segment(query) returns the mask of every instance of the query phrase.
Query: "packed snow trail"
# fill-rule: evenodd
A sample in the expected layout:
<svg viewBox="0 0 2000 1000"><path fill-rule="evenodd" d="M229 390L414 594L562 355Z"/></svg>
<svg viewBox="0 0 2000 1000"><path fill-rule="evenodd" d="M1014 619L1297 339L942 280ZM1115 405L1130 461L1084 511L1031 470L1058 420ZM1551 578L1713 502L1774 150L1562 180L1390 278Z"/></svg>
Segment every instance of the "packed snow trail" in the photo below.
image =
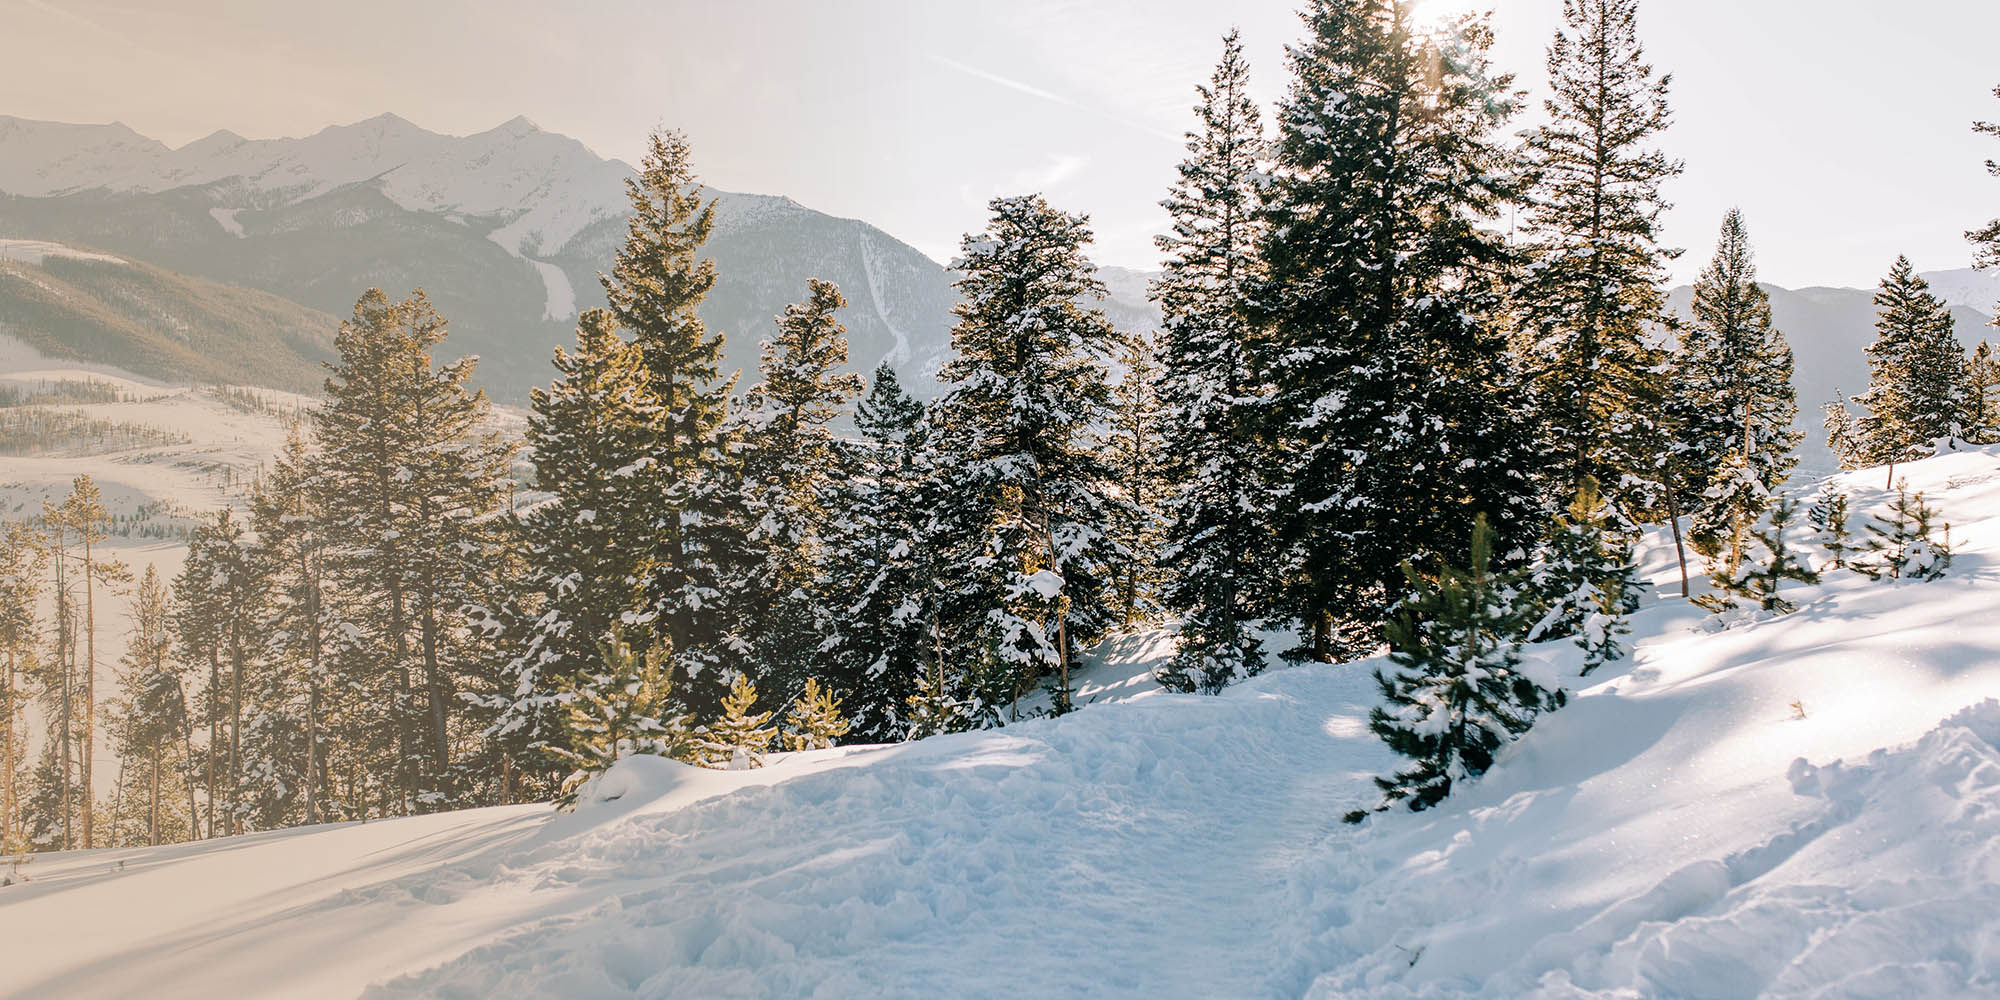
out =
<svg viewBox="0 0 2000 1000"><path fill-rule="evenodd" d="M1677 598L1657 599L1635 617L1636 656L1579 679L1573 647L1535 646L1531 658L1566 677L1574 697L1433 812L1381 814L1354 828L1337 817L1377 798L1368 779L1396 764L1365 728L1372 662L1280 669L1213 698L1165 695L1137 680L1169 644L1143 636L1109 645L1086 685L1097 702L1071 716L898 746L786 755L760 771L710 772L645 757L611 770L574 814L523 806L261 835L151 850L79 852L34 858L25 883L0 888L0 996L748 997L1093 996L1194 997L1831 997L2000 996L2000 638L2000 448L1944 456L1901 469L1943 509L1958 556L1936 583L1871 582L1848 572L1787 592L1798 613L1724 631ZM1880 469L1844 476L1859 515L1884 503ZM1672 578L1655 539L1644 567L1657 584Z"/></svg>

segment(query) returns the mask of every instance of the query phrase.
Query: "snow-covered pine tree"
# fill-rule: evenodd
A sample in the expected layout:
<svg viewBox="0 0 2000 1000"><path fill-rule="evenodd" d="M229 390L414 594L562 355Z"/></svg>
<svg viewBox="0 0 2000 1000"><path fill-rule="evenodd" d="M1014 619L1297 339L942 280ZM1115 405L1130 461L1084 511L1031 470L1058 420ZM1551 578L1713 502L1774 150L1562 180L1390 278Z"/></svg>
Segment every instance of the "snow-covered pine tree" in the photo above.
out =
<svg viewBox="0 0 2000 1000"><path fill-rule="evenodd" d="M226 507L199 523L190 535L186 559L172 589L174 631L183 661L207 672L200 708L207 721L208 737L201 766L207 836L240 833L243 775L243 725L248 690L265 644L257 631L269 593L255 553L241 521Z"/></svg>
<svg viewBox="0 0 2000 1000"><path fill-rule="evenodd" d="M1982 341L1974 350L1967 366L1960 421L1963 435L1974 443L1983 445L2000 443L2000 357L1996 357L1990 342Z"/></svg>
<svg viewBox="0 0 2000 1000"><path fill-rule="evenodd" d="M1638 0L1564 0L1563 23L1547 51L1552 95L1544 104L1549 120L1528 135L1527 154L1531 185L1526 218L1528 264L1518 294L1523 326L1522 346L1541 436L1546 494L1556 503L1575 494L1584 476L1595 477L1626 522L1660 506L1660 457L1648 445L1658 439L1666 369L1652 332L1665 323L1665 264L1679 253L1660 246L1661 183L1681 173L1682 165L1651 146L1671 122L1666 96L1670 79L1647 64L1637 31Z"/></svg>
<svg viewBox="0 0 2000 1000"><path fill-rule="evenodd" d="M1277 518L1284 610L1307 626L1310 644L1296 655L1331 659L1336 616L1353 622L1370 641L1403 588L1399 565L1457 549L1466 523L1483 512L1506 552L1541 534L1540 509L1529 477L1531 428L1518 403L1525 394L1500 327L1511 257L1502 235L1485 224L1513 196L1509 154L1497 130L1516 109L1508 80L1489 69L1490 30L1483 19L1462 19L1444 34L1421 34L1410 28L1408 4L1389 0L1313 0L1303 13L1309 37L1288 52L1294 81L1279 108L1262 254L1268 272L1257 307L1269 334L1261 357L1277 382L1270 431L1284 460L1271 477L1290 486Z"/></svg>
<svg viewBox="0 0 2000 1000"><path fill-rule="evenodd" d="M850 731L850 724L840 711L841 699L834 697L830 689L822 688L816 678L808 678L800 695L794 701L785 719L786 730L782 735L783 746L789 751L805 751L832 748Z"/></svg>
<svg viewBox="0 0 2000 1000"><path fill-rule="evenodd" d="M1788 497L1780 497L1771 507L1764 526L1754 534L1755 540L1768 556L1747 571L1745 578L1748 592L1765 611L1783 614L1796 610L1796 605L1780 596L1778 590L1786 581L1815 585L1820 579L1818 573L1802 560L1790 545L1787 536L1796 521L1796 503Z"/></svg>
<svg viewBox="0 0 2000 1000"><path fill-rule="evenodd" d="M807 301L788 306L777 320L777 336L762 343L759 383L747 394L743 411L735 416L742 448L742 490L750 545L746 615L751 629L751 669L768 694L781 703L798 697L816 664L821 642L818 568L829 515L828 504L845 456L837 450L831 426L863 389L862 377L843 370L849 357L845 329L834 316L847 302L832 282L809 280Z"/></svg>
<svg viewBox="0 0 2000 1000"><path fill-rule="evenodd" d="M1835 479L1829 478L1822 485L1808 511L1808 522L1818 543L1830 556L1830 567L1847 568L1851 554L1860 548L1851 541L1853 536L1850 526L1850 496Z"/></svg>
<svg viewBox="0 0 2000 1000"><path fill-rule="evenodd" d="M1825 404L1823 422L1827 446L1842 469L1856 469L1866 465L1867 450L1854 416L1848 405L1847 396L1837 393L1837 400Z"/></svg>
<svg viewBox="0 0 2000 1000"><path fill-rule="evenodd" d="M518 531L529 569L505 612L505 629L517 647L504 668L508 679L489 738L520 751L547 743L560 746L566 693L603 668L602 645L620 624L647 611L642 587L654 525L653 497L644 489L662 414L638 346L621 337L616 319L608 310L592 309L579 315L574 349L554 351L555 377L548 386L531 389L527 437L537 488L550 496L518 514ZM642 628L622 626L650 649L657 647Z"/></svg>
<svg viewBox="0 0 2000 1000"><path fill-rule="evenodd" d="M818 575L821 582L819 624L828 678L845 695L854 732L861 739L880 743L904 737L906 710L921 678L942 670L938 585L944 546L933 530L931 511L953 487L932 460L923 405L904 392L892 368L885 363L876 369L854 417L860 439L843 443L845 472L833 491Z"/></svg>
<svg viewBox="0 0 2000 1000"><path fill-rule="evenodd" d="M1757 283L1753 257L1741 212L1732 208L1725 218L1715 255L1694 284L1693 322L1686 328L1675 363L1673 407L1691 496L1692 536L1697 550L1711 557L1721 553L1732 572L1738 563L1746 535L1795 464L1799 434L1791 428L1797 406L1792 381L1792 354L1782 334L1772 327L1768 294Z"/></svg>
<svg viewBox="0 0 2000 1000"><path fill-rule="evenodd" d="M626 757L643 753L684 759L695 751L686 716L672 713L670 693L671 679L665 667L666 651L656 644L637 650L626 636L623 625L612 624L598 644L599 658L596 668L563 678L561 731L542 746L573 769L560 785L558 805L572 806L583 783Z"/></svg>
<svg viewBox="0 0 2000 1000"><path fill-rule="evenodd" d="M1201 95L1178 179L1163 203L1174 221L1170 232L1155 239L1166 257L1164 272L1150 291L1163 312L1160 346L1161 471L1169 489L1163 497L1162 604L1181 618L1174 657L1157 678L1171 689L1217 691L1233 680L1255 675L1265 667L1265 653L1256 628L1275 611L1272 517L1279 501L1269 481L1275 458L1266 445L1264 409L1270 378L1259 353L1250 307L1264 274L1260 254L1259 161L1264 152L1260 113L1248 94L1248 69L1236 31L1225 36L1223 56Z"/></svg>
<svg viewBox="0 0 2000 1000"><path fill-rule="evenodd" d="M955 264L961 298L952 337L954 356L940 374L950 388L933 407L932 440L955 488L941 493L933 519L946 546L941 643L947 650L946 700L965 705L981 721L992 721L1048 676L1066 691L1071 652L1102 635L1117 620L1111 592L1113 569L1125 558L1114 527L1135 514L1111 486L1114 477L1097 432L1113 423L1104 361L1119 337L1102 313L1079 304L1104 293L1084 250L1091 237L1086 218L1052 209L1039 195L995 198L987 231L966 236Z"/></svg>
<svg viewBox="0 0 2000 1000"><path fill-rule="evenodd" d="M1492 536L1482 515L1475 520L1466 568L1448 566L1429 574L1405 564L1411 590L1389 628L1392 669L1375 673L1385 704L1370 711L1370 727L1392 750L1413 762L1390 777L1374 779L1386 798L1380 810L1405 801L1413 812L1437 805L1457 782L1485 774L1500 748L1528 731L1539 713L1561 707L1567 698L1563 691L1545 689L1519 671L1521 643L1532 609L1513 574L1496 571L1492 564ZM1367 814L1359 810L1346 816L1356 823Z"/></svg>
<svg viewBox="0 0 2000 1000"><path fill-rule="evenodd" d="M374 773L394 775L395 798L388 805L399 813L435 810L476 795L472 777L453 767L454 749L472 751L479 733L467 725L465 693L478 693L495 669L478 648L474 609L485 603L500 559L502 511L513 484L509 476L514 449L485 427L490 407L484 393L466 389L476 358L435 365L431 354L447 336L446 324L421 292L393 304L380 290L370 289L335 338L339 357L326 384L327 403L313 413L313 435L323 451L318 476L327 513L327 572L342 595L334 668L356 687L356 697L378 709Z"/></svg>
<svg viewBox="0 0 2000 1000"><path fill-rule="evenodd" d="M739 674L732 682L729 694L722 702L722 714L717 720L700 730L695 753L699 762L708 767L733 770L757 768L763 766L763 755L770 752L777 733L777 727L769 725L773 712L753 712L758 692L747 676Z"/></svg>
<svg viewBox="0 0 2000 1000"><path fill-rule="evenodd" d="M741 629L742 579L749 554L737 505L739 486L724 424L736 377L719 372L723 336L709 333L696 311L715 281L714 265L700 254L714 223L713 202L703 203L684 136L669 131L653 133L637 174L626 183L633 211L612 271L601 278L611 310L638 347L656 414L652 453L633 474L631 487L649 506L654 517L647 535L623 540L643 552L647 611L633 620L667 642L675 697L698 715L709 715L722 695L723 663L742 659L734 637Z"/></svg>
<svg viewBox="0 0 2000 1000"><path fill-rule="evenodd" d="M1932 441L1959 436L1959 422L1964 412L1967 377L1965 352L1955 336L1955 325L1947 305L1930 291L1927 281L1917 274L1907 257L1898 257L1873 300L1878 310L1876 340L1867 348L1871 375L1870 389L1856 400L1866 411L1857 424L1867 463L1888 465L1886 485L1893 482L1895 464L1930 455Z"/></svg>
<svg viewBox="0 0 2000 1000"><path fill-rule="evenodd" d="M1638 609L1640 587L1629 538L1619 530L1617 514L1602 496L1594 476L1585 475L1566 514L1557 518L1551 535L1528 570L1526 589L1539 613L1525 633L1525 642L1538 642L1573 636L1586 657L1580 674L1587 675L1606 662L1622 659L1626 653L1620 637L1631 632L1626 617Z"/></svg>
<svg viewBox="0 0 2000 1000"><path fill-rule="evenodd" d="M1127 335L1119 356L1122 375L1112 390L1112 407L1116 419L1106 442L1117 488L1133 514L1115 528L1122 555L1113 569L1113 614L1119 627L1129 631L1139 623L1155 617L1159 608L1159 553L1162 545L1161 502L1166 487L1162 478L1161 407L1158 386L1161 369L1151 335L1135 331Z"/></svg>
<svg viewBox="0 0 2000 1000"><path fill-rule="evenodd" d="M329 699L339 688L330 673L327 632L335 620L327 584L326 540L321 531L328 521L318 485L318 468L301 424L293 423L285 447L269 474L252 486L251 525L257 541L256 557L269 583L269 598L257 631L270 645L261 653L282 680L273 692L289 688L296 703L297 741L302 757L285 768L298 776L298 785L293 790L302 823L323 822L328 777L326 720Z"/></svg>
<svg viewBox="0 0 2000 1000"><path fill-rule="evenodd" d="M1851 568L1871 578L1934 580L1943 575L1950 565L1952 554L1949 541L1949 525L1937 523L1938 511L1928 503L1922 491L1911 494L1904 482L1898 481L1896 498L1891 504L1888 516L1873 516L1867 524L1868 536L1863 544L1864 555L1850 562Z"/></svg>
<svg viewBox="0 0 2000 1000"><path fill-rule="evenodd" d="M181 665L174 655L173 619L168 585L149 563L135 593L130 638L119 676L123 693L115 713L114 740L121 759L139 775L143 798L137 805L144 820L144 844L155 845L189 839L190 831L175 820L192 818L195 811L192 776L186 769L190 732ZM184 801L185 814L175 804Z"/></svg>
<svg viewBox="0 0 2000 1000"><path fill-rule="evenodd" d="M10 521L0 524L0 856L13 856L25 842L22 828L23 774L28 770L27 725L26 709L30 696L29 679L38 674L39 608L42 574L48 558L43 533L27 522Z"/></svg>

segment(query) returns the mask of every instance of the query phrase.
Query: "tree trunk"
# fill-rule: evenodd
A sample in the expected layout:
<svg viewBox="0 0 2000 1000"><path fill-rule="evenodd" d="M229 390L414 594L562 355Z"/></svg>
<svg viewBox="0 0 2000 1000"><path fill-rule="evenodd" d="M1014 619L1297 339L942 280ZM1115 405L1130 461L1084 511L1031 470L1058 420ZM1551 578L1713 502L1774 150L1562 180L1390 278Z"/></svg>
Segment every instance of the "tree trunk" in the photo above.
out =
<svg viewBox="0 0 2000 1000"><path fill-rule="evenodd" d="M148 814L148 846L159 846L159 813L161 784L160 775L161 748L159 741L155 740L151 748Z"/></svg>
<svg viewBox="0 0 2000 1000"><path fill-rule="evenodd" d="M95 705L94 692L95 667L94 646L94 570L92 542L88 532L93 529L86 525L82 536L86 602L85 635L86 658L82 689L82 736L80 780L85 806L82 816L82 846L87 850L93 846L93 810L90 805L94 798L93 778ZM118 798L115 790L114 801Z"/></svg>
<svg viewBox="0 0 2000 1000"><path fill-rule="evenodd" d="M1684 600L1690 596L1689 577L1682 535L1679 522L1680 518L1676 487L1672 470L1672 463L1669 459L1667 466L1666 498L1681 580L1681 595Z"/></svg>

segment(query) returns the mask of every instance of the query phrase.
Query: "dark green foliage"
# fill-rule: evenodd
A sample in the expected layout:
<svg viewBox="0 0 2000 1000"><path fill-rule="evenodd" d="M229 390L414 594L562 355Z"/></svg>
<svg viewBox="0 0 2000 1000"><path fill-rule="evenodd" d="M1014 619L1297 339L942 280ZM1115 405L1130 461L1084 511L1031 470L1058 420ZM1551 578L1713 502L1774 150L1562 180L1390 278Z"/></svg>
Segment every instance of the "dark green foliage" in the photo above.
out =
<svg viewBox="0 0 2000 1000"><path fill-rule="evenodd" d="M1829 554L1831 568L1845 568L1849 565L1849 554L1860 548L1852 542L1853 535L1850 528L1850 496L1832 479L1828 479L1822 486L1808 510L1808 521L1820 546Z"/></svg>
<svg viewBox="0 0 2000 1000"><path fill-rule="evenodd" d="M1933 580L1942 576L1950 565L1952 554L1949 542L1949 525L1937 523L1937 510L1928 503L1921 491L1912 495L1900 481L1887 517L1873 516L1867 526L1869 535L1865 542L1865 554L1851 563L1853 569L1871 578Z"/></svg>
<svg viewBox="0 0 2000 1000"><path fill-rule="evenodd" d="M694 752L685 717L670 714L670 680L664 666L665 650L656 645L637 650L625 637L622 627L613 626L598 645L599 660L595 669L564 680L560 741L546 745L552 755L574 768L562 783L558 804L573 804L583 783L626 757L638 754L682 757Z"/></svg>
<svg viewBox="0 0 2000 1000"><path fill-rule="evenodd" d="M1528 571L1527 590L1539 613L1526 633L1526 641L1535 642L1573 636L1586 657L1580 674L1587 675L1603 664L1623 658L1627 652L1620 637L1630 632L1626 617L1638 609L1640 588L1629 539L1618 530L1616 515L1601 495L1595 477L1585 476L1565 516L1557 517L1552 534Z"/></svg>
<svg viewBox="0 0 2000 1000"><path fill-rule="evenodd" d="M1870 390L1856 399L1866 413L1858 422L1859 456L1864 464L1894 464L1930 455L1933 440L1959 436L1969 378L1964 350L1957 340L1949 307L1929 291L1929 286L1906 257L1899 257L1873 300L1878 309L1877 338L1868 348L1871 377Z"/></svg>
<svg viewBox="0 0 2000 1000"><path fill-rule="evenodd" d="M1437 805L1457 783L1487 772L1500 748L1526 732L1540 713L1558 708L1567 701L1563 691L1544 689L1519 671L1521 641L1531 623L1532 602L1524 599L1518 575L1494 570L1491 532L1482 516L1474 521L1466 568L1447 566L1430 573L1404 566L1411 590L1389 628L1392 669L1375 673L1385 704L1371 710L1370 729L1397 753L1412 760L1411 765L1390 777L1374 779L1384 794L1384 809L1404 801L1413 812ZM1347 820L1357 822L1363 813L1350 813Z"/></svg>

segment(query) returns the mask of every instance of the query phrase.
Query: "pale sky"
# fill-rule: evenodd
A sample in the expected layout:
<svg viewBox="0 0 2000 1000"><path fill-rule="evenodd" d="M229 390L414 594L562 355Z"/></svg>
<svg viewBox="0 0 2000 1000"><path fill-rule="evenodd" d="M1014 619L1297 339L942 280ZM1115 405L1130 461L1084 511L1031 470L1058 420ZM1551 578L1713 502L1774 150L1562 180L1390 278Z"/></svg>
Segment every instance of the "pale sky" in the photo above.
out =
<svg viewBox="0 0 2000 1000"><path fill-rule="evenodd" d="M988 197L1039 189L1057 206L1092 214L1100 263L1154 267L1151 236L1165 226L1157 204L1172 176L1198 81L1206 80L1226 28L1241 27L1259 98L1267 104L1284 90L1282 48L1301 34L1292 0L1013 0L1004 4L928 0L643 0L264 3L259 0L0 0L0 114L76 122L117 121L177 147L223 127L250 137L297 135L391 111L434 131L466 135L521 115L632 163L649 128L662 124L688 132L703 179L722 189L787 195L820 211L863 219L947 262L962 232L982 227ZM1655 66L1673 73L1677 123L1662 145L1689 168L1670 188L1669 240L1690 250L1675 268L1684 280L1706 259L1725 209L1744 208L1765 279L1784 285L1873 285L1901 252L1925 269L1964 267L1972 255L1961 233L2000 213L2000 183L1981 166L2000 146L1969 131L1973 118L2000 119L1992 41L2000 35L2000 1L1980 0L1647 0L1640 25ZM1425 10L1494 9L1499 61L1539 100L1544 52L1561 0L1425 0Z"/></svg>

